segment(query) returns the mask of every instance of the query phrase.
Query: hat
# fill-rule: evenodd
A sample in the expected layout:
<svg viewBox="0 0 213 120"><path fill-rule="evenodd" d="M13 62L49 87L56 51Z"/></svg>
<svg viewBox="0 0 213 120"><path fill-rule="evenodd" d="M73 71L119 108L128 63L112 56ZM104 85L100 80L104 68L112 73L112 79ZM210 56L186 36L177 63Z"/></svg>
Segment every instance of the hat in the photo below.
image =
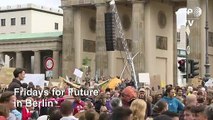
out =
<svg viewBox="0 0 213 120"><path fill-rule="evenodd" d="M141 91L145 92L145 89L144 88L140 88L139 91L140 93Z"/></svg>
<svg viewBox="0 0 213 120"><path fill-rule="evenodd" d="M136 89L130 86L129 86L125 88L124 88L122 92L122 93L127 94L128 94L128 96L132 98L132 99L137 98L137 94Z"/></svg>

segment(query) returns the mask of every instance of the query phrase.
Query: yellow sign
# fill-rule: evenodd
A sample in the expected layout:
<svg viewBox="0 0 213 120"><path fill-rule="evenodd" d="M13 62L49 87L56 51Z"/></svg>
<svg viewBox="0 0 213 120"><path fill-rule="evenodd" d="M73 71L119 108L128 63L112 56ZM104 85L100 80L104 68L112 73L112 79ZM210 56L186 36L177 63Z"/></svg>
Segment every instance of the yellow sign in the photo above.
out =
<svg viewBox="0 0 213 120"><path fill-rule="evenodd" d="M13 74L13 70L14 72L15 68L9 68L3 67L0 71L0 84L4 84L9 85L13 78L14 78Z"/></svg>
<svg viewBox="0 0 213 120"><path fill-rule="evenodd" d="M193 87L197 87L201 85L202 85L202 80L198 78L194 78L192 79L191 80L191 84Z"/></svg>

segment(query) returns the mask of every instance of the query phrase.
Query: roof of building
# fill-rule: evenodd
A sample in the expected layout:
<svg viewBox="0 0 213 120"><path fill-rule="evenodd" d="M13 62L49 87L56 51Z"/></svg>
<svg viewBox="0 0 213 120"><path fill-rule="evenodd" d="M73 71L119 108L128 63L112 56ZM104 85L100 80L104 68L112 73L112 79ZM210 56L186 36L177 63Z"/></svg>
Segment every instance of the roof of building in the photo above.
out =
<svg viewBox="0 0 213 120"><path fill-rule="evenodd" d="M0 13L7 12L22 11L29 10L33 10L37 11L44 12L48 13L62 16L63 14L63 10L60 8L52 8L43 6L37 5L30 3L28 4L19 5L9 6L11 5L5 6L0 6Z"/></svg>
<svg viewBox="0 0 213 120"><path fill-rule="evenodd" d="M7 40L22 39L27 39L38 38L53 37L58 37L62 35L62 32L49 32L45 33L27 33L13 34L6 34L0 35L0 41Z"/></svg>

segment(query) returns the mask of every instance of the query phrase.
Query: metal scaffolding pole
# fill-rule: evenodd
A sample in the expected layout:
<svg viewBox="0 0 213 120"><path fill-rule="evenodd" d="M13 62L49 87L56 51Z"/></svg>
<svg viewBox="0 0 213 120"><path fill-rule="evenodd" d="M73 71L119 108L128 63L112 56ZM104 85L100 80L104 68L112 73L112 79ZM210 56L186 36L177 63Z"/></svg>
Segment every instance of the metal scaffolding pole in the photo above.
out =
<svg viewBox="0 0 213 120"><path fill-rule="evenodd" d="M125 40L124 32L122 26L121 21L119 17L116 5L114 0L112 0L110 3L111 12L115 13L116 31L116 36L120 38L121 38L122 44L124 48L125 53L127 58L128 63L131 69L131 72L132 80L134 80L135 86L138 90L138 83L135 70L133 59L131 52L129 52L129 50L126 39Z"/></svg>

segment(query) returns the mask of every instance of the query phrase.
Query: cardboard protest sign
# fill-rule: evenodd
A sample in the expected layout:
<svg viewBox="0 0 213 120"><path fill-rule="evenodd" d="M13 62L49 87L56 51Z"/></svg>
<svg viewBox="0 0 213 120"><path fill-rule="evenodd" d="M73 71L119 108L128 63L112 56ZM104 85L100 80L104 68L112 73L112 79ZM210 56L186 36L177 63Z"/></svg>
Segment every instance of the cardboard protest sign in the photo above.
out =
<svg viewBox="0 0 213 120"><path fill-rule="evenodd" d="M13 72L15 69L16 68L11 68L3 67L0 71L0 84L4 84L9 85L13 78L14 78L13 73Z"/></svg>
<svg viewBox="0 0 213 120"><path fill-rule="evenodd" d="M162 93L162 82L160 78L160 75L154 75L149 78L151 78L150 81L151 79L150 84L151 93L154 94L158 94Z"/></svg>
<svg viewBox="0 0 213 120"><path fill-rule="evenodd" d="M59 77L60 80L64 80L62 81L64 82L75 88L79 89L81 86L78 85L73 83L66 79L62 77Z"/></svg>
<svg viewBox="0 0 213 120"><path fill-rule="evenodd" d="M202 85L202 80L198 78L194 78L192 79L191 80L191 84L193 87L197 87L201 85Z"/></svg>

